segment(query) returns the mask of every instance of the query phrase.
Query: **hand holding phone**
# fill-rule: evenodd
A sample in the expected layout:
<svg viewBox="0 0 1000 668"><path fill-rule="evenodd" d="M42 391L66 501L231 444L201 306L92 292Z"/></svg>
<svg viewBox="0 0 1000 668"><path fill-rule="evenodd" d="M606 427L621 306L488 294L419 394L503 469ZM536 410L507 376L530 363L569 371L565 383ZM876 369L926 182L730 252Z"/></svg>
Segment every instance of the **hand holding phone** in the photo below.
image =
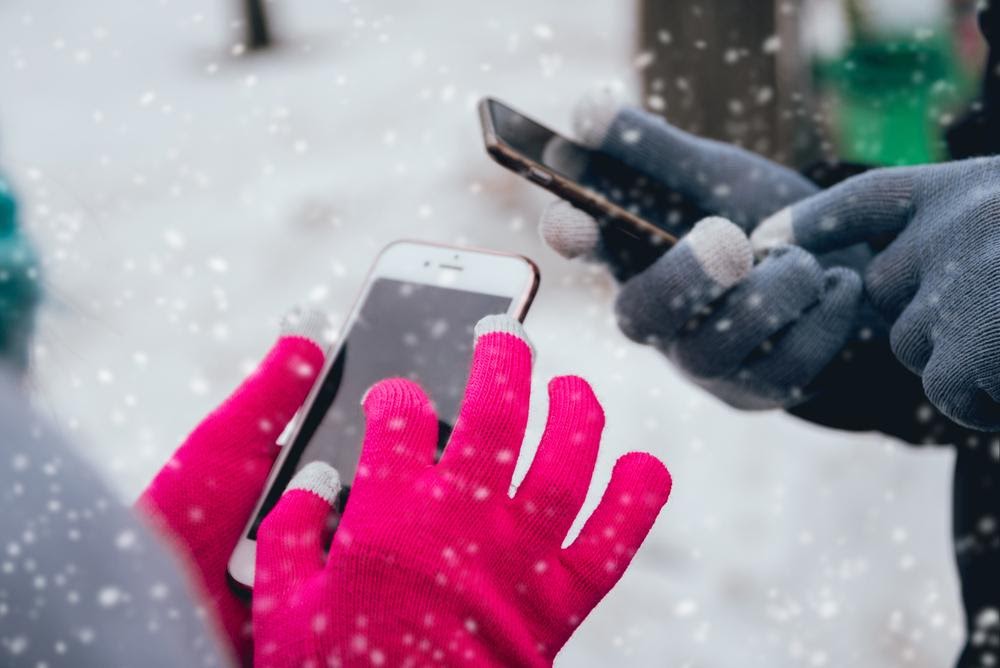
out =
<svg viewBox="0 0 1000 668"><path fill-rule="evenodd" d="M484 140L488 154L501 165L562 198L585 214L594 226L583 230L585 239L574 238L567 243L597 247L598 243L605 251L613 271L622 278L649 265L677 240L662 214L673 206L685 206L684 202L660 184L615 158L562 136L496 99L484 98L478 105Z"/></svg>
<svg viewBox="0 0 1000 668"><path fill-rule="evenodd" d="M602 499L573 542L563 550L562 543L583 504L597 458L605 415L587 381L573 375L554 379L549 383L549 414L546 428L527 476L512 496L509 492L528 417L533 352L518 322L509 316L489 316L476 325L475 350L458 421L441 458L436 463L438 420L430 399L416 383L396 378L377 383L364 399L366 429L355 488L327 557L320 539L334 494L336 474L323 464L302 471L261 526L258 541L259 605L254 605L255 663L259 668L332 664L341 666L406 665L549 666L572 633L623 574L667 500L672 482L666 468L652 455L635 451L619 458Z"/></svg>
<svg viewBox="0 0 1000 668"><path fill-rule="evenodd" d="M178 553L182 561L192 566L191 573L212 617L225 634L234 655L246 664L252 657L248 631L250 608L228 587L226 569L232 547L239 540L248 517L258 499L279 450L276 444L280 432L303 403L323 365L323 351L317 343L324 319L317 316L286 320L287 329L258 367L223 404L213 411L185 440L139 498L136 508Z"/></svg>
<svg viewBox="0 0 1000 668"><path fill-rule="evenodd" d="M245 527L229 560L229 573L236 587L252 587L258 528L297 471L314 461L322 461L338 469L345 487L338 504L343 507L356 474L364 424L361 402L366 391L376 382L392 376L419 380L430 393L438 409L441 446L447 440L462 393L462 385L471 353L471 330L478 320L489 313L504 313L523 319L538 287L538 272L531 261L519 256L415 242L398 242L387 247L377 259L334 350L329 355L320 378L294 426L255 509L244 517Z"/></svg>
<svg viewBox="0 0 1000 668"><path fill-rule="evenodd" d="M728 218L749 233L759 221L788 204L816 192L819 188L796 172L736 146L700 138L673 127L657 115L624 105L613 88L603 87L584 97L574 110L573 125L578 141L562 136L498 100L487 98L480 103L480 114L487 151L499 163L559 196L564 203L551 206L542 219L542 233L555 250L569 257L582 257L603 262L621 281L644 270L703 218L711 215Z"/></svg>
<svg viewBox="0 0 1000 668"><path fill-rule="evenodd" d="M796 408L829 390L829 380L820 375L854 337L861 290L858 274L850 268L827 268L799 249L786 249L755 266L747 235L761 220L788 203L817 191L818 187L793 171L737 147L697 137L673 127L654 114L623 106L616 96L601 90L580 102L573 121L582 146L608 164L625 165L648 182L658 183L686 205L648 210L642 215L678 234L678 244L660 249L647 267L616 252L615 241L601 232L601 224L571 194L549 207L541 222L544 237L555 250L569 257L584 257L605 263L622 284L615 306L617 320L624 333L635 341L656 346L697 384L731 405L745 409ZM507 124L531 130L505 130L509 147L540 146L551 140L552 132L518 119ZM844 421L851 418L836 413L838 398L821 413ZM497 118L515 113L491 104ZM717 217L697 222L702 214L726 215L732 222ZM543 150L532 154L544 163Z"/></svg>

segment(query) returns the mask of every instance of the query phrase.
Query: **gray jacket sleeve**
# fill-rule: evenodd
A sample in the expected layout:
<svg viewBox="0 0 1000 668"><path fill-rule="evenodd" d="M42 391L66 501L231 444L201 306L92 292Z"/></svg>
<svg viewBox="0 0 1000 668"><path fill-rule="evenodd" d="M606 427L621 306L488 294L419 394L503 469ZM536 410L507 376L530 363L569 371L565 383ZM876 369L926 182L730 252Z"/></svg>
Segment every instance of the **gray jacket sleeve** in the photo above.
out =
<svg viewBox="0 0 1000 668"><path fill-rule="evenodd" d="M130 510L114 497L102 481L28 405L14 381L0 370L0 666L63 666L115 668L120 667L189 667L226 665L228 661L202 611L196 607L183 575L167 553Z"/></svg>

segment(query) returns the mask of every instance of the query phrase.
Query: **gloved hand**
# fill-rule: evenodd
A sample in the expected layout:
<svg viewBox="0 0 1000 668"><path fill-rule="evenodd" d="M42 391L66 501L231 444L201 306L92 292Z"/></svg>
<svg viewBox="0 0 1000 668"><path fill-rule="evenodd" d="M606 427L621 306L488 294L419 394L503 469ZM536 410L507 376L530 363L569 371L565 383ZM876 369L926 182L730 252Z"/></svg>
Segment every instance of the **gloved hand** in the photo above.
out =
<svg viewBox="0 0 1000 668"><path fill-rule="evenodd" d="M695 221L665 211L659 223L683 239L647 269L624 282L615 306L621 328L631 339L657 346L696 383L737 408L756 409L798 406L824 390L813 382L856 333L862 282L854 271L843 266L826 268L809 253L787 247L755 267L746 233L752 231L761 219L790 203L818 192L818 187L799 174L742 149L690 135L641 110L621 106L612 92L600 91L584 100L575 111L574 128L584 143L605 152L665 184L702 212L729 217L736 225L714 217L688 231ZM596 221L561 200L550 206L542 217L541 231L548 244L565 256L612 261L613 254L604 250ZM825 259L825 265L859 265L867 259L864 248L853 248L848 256Z"/></svg>
<svg viewBox="0 0 1000 668"><path fill-rule="evenodd" d="M579 141L624 163L677 193L686 207L662 212L660 219L650 221L675 234L683 234L703 217L713 215L727 218L748 233L764 218L785 206L816 193L821 189L799 173L744 149L718 141L698 137L671 126L659 116L624 104L617 89L605 85L582 98L573 110L572 127ZM573 209L560 199L554 205L572 215ZM682 211L690 211L691 217L679 216Z"/></svg>
<svg viewBox="0 0 1000 668"><path fill-rule="evenodd" d="M237 657L248 663L252 656L249 606L235 595L227 583L227 563L259 497L279 449L275 441L305 399L323 364L323 353L317 343L323 319L309 313L303 318L286 321L285 332L259 366L222 405L210 414L187 438L137 501L137 508L192 567L192 575Z"/></svg>
<svg viewBox="0 0 1000 668"><path fill-rule="evenodd" d="M962 225L964 232L947 223L931 229L937 215L927 216L930 192L953 222L971 223L970 209L978 202L982 211L997 208L995 158L991 177L956 176L962 183L922 191L921 206L908 208L909 224L868 275L887 287L877 291L905 297L902 304L887 296L878 310L868 299L855 297L857 279L847 277L848 287L820 300L831 316L817 315L814 326L802 328L795 318L778 339L790 336L804 345L775 346L770 340L730 373L698 382L731 404L742 407L780 405L803 419L840 429L881 431L912 443L956 444L953 532L969 638L958 665L976 667L995 654L1000 628L996 615L998 596L995 574L1000 546L991 518L998 503L1000 450L995 439L961 426L928 403L920 378L902 366L893 354L884 314L896 322L893 339L912 363L939 356L945 346L942 337L926 334L953 330L991 312L988 299L962 319L928 329L924 318L903 318L904 306L930 294L927 272L913 273L914 261L988 239L990 225ZM683 202L654 221L680 237L701 214L727 214L748 234L781 205L803 200L801 219L796 206L753 236L758 244L799 242L798 229L820 231L834 222L822 214L806 214L813 209L851 213L850 233L855 241L866 240L870 220L894 219L891 198L874 191L900 185L880 172L819 194L819 189L788 170L725 144L695 138L640 110L622 109L613 96L599 94L584 101L576 110L574 126L582 140L675 189ZM740 309L733 318L725 315L742 300L726 296L740 287L748 265L738 238L717 222L711 235L692 234L657 263L625 284L617 306L626 332L641 339L647 334L686 371L693 358L696 370L715 364L712 345L731 333L746 331ZM561 200L548 207L540 226L547 243L564 256L613 263L617 255L603 247L596 222ZM807 243L823 267L841 266L863 273L874 254L867 243L824 253L851 243L844 226L835 227L836 243ZM750 273L778 275L760 295L781 301L784 290L808 289L815 277L799 284L791 271L766 270L771 257ZM683 321L713 301L717 331L704 328L704 315ZM969 293L987 290L989 261L973 272L981 280ZM984 350L972 345L965 353L985 357L995 340L986 338ZM844 331L843 323L852 302L858 304L854 324ZM963 257L989 257L989 242ZM937 305L940 312L965 300L952 298ZM634 274L629 268L614 266L613 276ZM787 263L788 249L783 248L776 259ZM936 276L950 266L936 261ZM924 233L912 230L920 216ZM925 168L943 173L955 167ZM739 271L722 271L718 267L742 267ZM904 186L905 197L918 179ZM985 401L987 392L971 394ZM913 282L922 284L913 296ZM870 184L859 191L854 183ZM710 273L726 280L709 280ZM830 316L833 327L822 324Z"/></svg>
<svg viewBox="0 0 1000 668"><path fill-rule="evenodd" d="M778 213L761 224L751 239L760 252L790 241L819 252L869 239L890 243L871 262L864 276L868 300L892 325L889 339L893 351L921 385L937 410L927 407L910 415L910 426L899 420L896 427L910 434L925 433L933 443L955 443L952 531L966 617L967 641L956 665L969 668L993 663L1000 640L1000 621L997 617L1000 591L995 574L1000 563L1000 547L995 518L1000 502L1000 442L995 434L976 433L973 429L997 431L1000 421L1000 361L1000 275L996 267L1000 237L1000 157L922 167L876 170L852 179ZM880 412L899 399L895 392L874 403Z"/></svg>
<svg viewBox="0 0 1000 668"><path fill-rule="evenodd" d="M338 489L336 472L324 464L311 464L301 470L259 530L253 613L257 667L409 665L547 666L582 620L620 578L667 499L672 481L664 466L647 453L630 453L618 460L603 499L570 546L560 547L584 500L595 463L605 416L588 383L577 377L559 377L549 384L549 418L531 469L512 499L508 494L527 419L532 352L519 324L508 316L489 316L477 325L473 364L459 417L440 462L434 465L438 421L429 399L416 384L399 378L376 383L363 400L367 426L357 477L325 563L320 536Z"/></svg>
<svg viewBox="0 0 1000 668"><path fill-rule="evenodd" d="M945 415L961 425L980 430L1000 431L1000 271L996 268L1000 252L1000 158L994 157L920 167L873 170L800 202L768 219L752 235L754 246L761 251L789 242L820 254L866 241L891 241L866 267L864 283L870 302L891 325L890 344L899 362L921 377L927 398Z"/></svg>

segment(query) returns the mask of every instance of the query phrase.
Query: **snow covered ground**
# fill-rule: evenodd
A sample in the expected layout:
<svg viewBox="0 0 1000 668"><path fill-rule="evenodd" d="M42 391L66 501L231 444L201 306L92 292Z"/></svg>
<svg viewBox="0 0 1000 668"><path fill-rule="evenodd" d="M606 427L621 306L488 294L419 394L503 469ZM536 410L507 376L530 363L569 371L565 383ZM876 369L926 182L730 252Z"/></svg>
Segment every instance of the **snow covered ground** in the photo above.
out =
<svg viewBox="0 0 1000 668"><path fill-rule="evenodd" d="M561 260L539 243L533 222L547 198L489 162L480 144L473 102L482 94L494 93L555 124L565 120L575 98L596 81L616 78L632 84L633 4L601 1L509 0L497 3L282 0L273 10L284 45L271 55L234 58L230 52L240 33L230 24L236 1L152 0L45 3L7 0L0 7L0 159L23 196L26 221L45 254L48 291L33 377L39 403L68 430L126 500L134 497L190 427L232 387L270 343L282 312L297 302L313 304L342 319L376 250L400 236L479 245L528 254L540 263L544 281L528 325L538 350L537 389L554 373L577 372L591 379L607 410L608 430L587 512L594 505L618 454L647 448L667 461L676 479L673 497L629 573L574 636L558 660L560 666L945 666L958 648L961 621L949 545L949 454L908 448L884 439L826 432L778 414L750 415L733 412L685 383L655 353L624 341L610 319L611 284L597 271ZM545 394L538 391L529 442L540 434Z"/></svg>

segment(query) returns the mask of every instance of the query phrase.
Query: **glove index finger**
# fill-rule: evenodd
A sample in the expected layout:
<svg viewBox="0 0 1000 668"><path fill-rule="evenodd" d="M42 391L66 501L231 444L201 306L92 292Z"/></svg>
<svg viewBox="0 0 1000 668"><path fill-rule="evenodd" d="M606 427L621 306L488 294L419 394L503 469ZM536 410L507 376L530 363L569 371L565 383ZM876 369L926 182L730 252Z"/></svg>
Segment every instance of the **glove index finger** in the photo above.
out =
<svg viewBox="0 0 1000 668"><path fill-rule="evenodd" d="M281 336L258 366L222 404L218 407L199 425L186 442L186 446L205 445L214 450L220 450L230 447L267 453L269 457L278 454L274 444L279 435L305 400L323 367L324 353L319 344L321 323L325 320L320 314L311 314L294 322L286 320Z"/></svg>
<svg viewBox="0 0 1000 668"><path fill-rule="evenodd" d="M617 298L615 307L619 326L625 335L637 342L661 345L676 337L687 323L749 274L753 266L752 250L746 236L737 226L723 218L713 217L702 220L675 246L644 271L630 279L624 284Z"/></svg>
<svg viewBox="0 0 1000 668"><path fill-rule="evenodd" d="M901 168L884 168L870 171L849 179L838 185L787 207L765 219L751 234L750 239L756 254L762 256L777 246L793 244L815 253L824 253L889 235L896 236L904 229L910 218L914 195L910 170Z"/></svg>
<svg viewBox="0 0 1000 668"><path fill-rule="evenodd" d="M476 325L473 360L460 410L448 443L438 465L440 471L457 485L472 491L474 500L484 500L493 493L507 493L523 440L528 416L533 350L521 324L507 313L483 317Z"/></svg>
<svg viewBox="0 0 1000 668"><path fill-rule="evenodd" d="M306 579L323 568L325 562L323 535L341 489L339 473L332 466L320 461L313 461L302 468L293 478L277 503L260 525L257 542L255 584L259 591L280 592L287 588L289 583Z"/></svg>

